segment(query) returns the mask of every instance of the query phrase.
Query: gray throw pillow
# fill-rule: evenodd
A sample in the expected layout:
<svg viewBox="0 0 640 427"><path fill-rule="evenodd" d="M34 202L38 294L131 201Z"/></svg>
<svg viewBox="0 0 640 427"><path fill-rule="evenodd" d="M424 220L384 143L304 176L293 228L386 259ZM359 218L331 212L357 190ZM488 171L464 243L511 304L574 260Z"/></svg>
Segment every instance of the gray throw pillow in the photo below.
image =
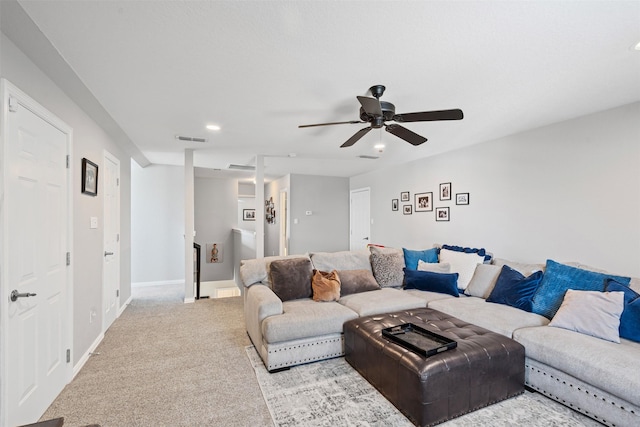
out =
<svg viewBox="0 0 640 427"><path fill-rule="evenodd" d="M373 275L369 270L339 270L338 275L341 283L340 294L342 296L379 289L380 287Z"/></svg>
<svg viewBox="0 0 640 427"><path fill-rule="evenodd" d="M479 264L476 268L471 280L464 292L467 295L487 299L495 287L497 280L501 272L502 267L500 266L488 264Z"/></svg>
<svg viewBox="0 0 640 427"><path fill-rule="evenodd" d="M273 292L283 301L312 297L312 286L311 284L313 271L310 259L306 258L295 258L293 259L284 259L271 262L270 269L270 275Z"/></svg>
<svg viewBox="0 0 640 427"><path fill-rule="evenodd" d="M401 287L404 279L404 273L403 269L405 265L404 256L400 250L392 251L371 251L371 264L374 276L380 287Z"/></svg>

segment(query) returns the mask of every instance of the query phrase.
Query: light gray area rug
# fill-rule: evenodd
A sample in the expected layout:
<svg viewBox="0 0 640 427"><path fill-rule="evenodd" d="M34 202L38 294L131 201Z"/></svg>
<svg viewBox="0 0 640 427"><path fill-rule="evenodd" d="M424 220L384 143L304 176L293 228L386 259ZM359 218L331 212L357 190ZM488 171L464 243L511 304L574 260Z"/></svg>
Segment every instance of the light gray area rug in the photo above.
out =
<svg viewBox="0 0 640 427"><path fill-rule="evenodd" d="M279 427L345 426L410 427L414 425L342 358L338 358L294 367L290 370L269 374L254 347L249 346L246 350L275 424ZM502 426L532 426L595 427L601 424L537 393L525 392L525 394L498 403L442 424L443 427Z"/></svg>

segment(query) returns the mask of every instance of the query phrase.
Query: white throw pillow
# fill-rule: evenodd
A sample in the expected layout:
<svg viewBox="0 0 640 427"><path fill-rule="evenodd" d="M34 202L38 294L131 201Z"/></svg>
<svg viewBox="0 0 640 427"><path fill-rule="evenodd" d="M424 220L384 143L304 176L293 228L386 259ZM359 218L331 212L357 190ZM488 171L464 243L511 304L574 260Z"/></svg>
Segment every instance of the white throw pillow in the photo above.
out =
<svg viewBox="0 0 640 427"><path fill-rule="evenodd" d="M484 257L473 253L459 252L441 248L439 258L440 263L449 263L451 267L450 272L459 274L458 283L458 288L462 290L466 289L476 269L477 265L484 263Z"/></svg>
<svg viewBox="0 0 640 427"><path fill-rule="evenodd" d="M450 267L451 267L449 263L429 263L419 259L417 270L420 271L426 271L438 273L450 273Z"/></svg>
<svg viewBox="0 0 640 427"><path fill-rule="evenodd" d="M620 317L624 308L624 292L581 291L569 289L565 294L562 304L548 326L562 328L610 341L620 343L619 333Z"/></svg>
<svg viewBox="0 0 640 427"><path fill-rule="evenodd" d="M493 290L500 274L502 270L501 266L489 264L479 264L476 268L473 276L464 292L467 295L487 299Z"/></svg>

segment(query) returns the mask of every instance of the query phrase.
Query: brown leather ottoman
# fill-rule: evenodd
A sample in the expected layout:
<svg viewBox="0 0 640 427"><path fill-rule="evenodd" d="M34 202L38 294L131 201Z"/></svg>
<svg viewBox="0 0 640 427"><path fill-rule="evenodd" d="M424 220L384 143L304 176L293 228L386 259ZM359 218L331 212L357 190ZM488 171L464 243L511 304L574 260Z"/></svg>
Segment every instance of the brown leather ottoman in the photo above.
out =
<svg viewBox="0 0 640 427"><path fill-rule="evenodd" d="M425 308L363 317L346 322L344 326L345 358L350 364L416 425L425 426L434 425L524 392L525 358L524 347L512 339L432 309ZM404 323L411 323L457 341L457 348L425 358L383 337L382 329L399 325Z"/></svg>

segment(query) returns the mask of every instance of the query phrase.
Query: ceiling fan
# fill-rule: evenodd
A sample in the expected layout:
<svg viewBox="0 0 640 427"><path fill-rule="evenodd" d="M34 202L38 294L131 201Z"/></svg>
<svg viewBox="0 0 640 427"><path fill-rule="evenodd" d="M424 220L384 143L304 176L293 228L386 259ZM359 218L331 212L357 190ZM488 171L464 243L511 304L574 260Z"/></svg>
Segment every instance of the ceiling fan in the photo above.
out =
<svg viewBox="0 0 640 427"><path fill-rule="evenodd" d="M395 114L395 107L392 103L379 100L386 88L382 85L374 85L369 89L374 98L363 96L356 96L361 105L360 112L360 120L303 125L297 127L302 128L343 124L351 124L370 123L370 126L363 128L341 145L341 148L350 147L370 131L384 126L386 131L406 141L415 146L419 145L427 141L427 138L417 134L410 130L396 123L386 124L387 120L401 123L414 122L449 120L459 120L463 118L463 112L459 109L419 112L399 114Z"/></svg>

